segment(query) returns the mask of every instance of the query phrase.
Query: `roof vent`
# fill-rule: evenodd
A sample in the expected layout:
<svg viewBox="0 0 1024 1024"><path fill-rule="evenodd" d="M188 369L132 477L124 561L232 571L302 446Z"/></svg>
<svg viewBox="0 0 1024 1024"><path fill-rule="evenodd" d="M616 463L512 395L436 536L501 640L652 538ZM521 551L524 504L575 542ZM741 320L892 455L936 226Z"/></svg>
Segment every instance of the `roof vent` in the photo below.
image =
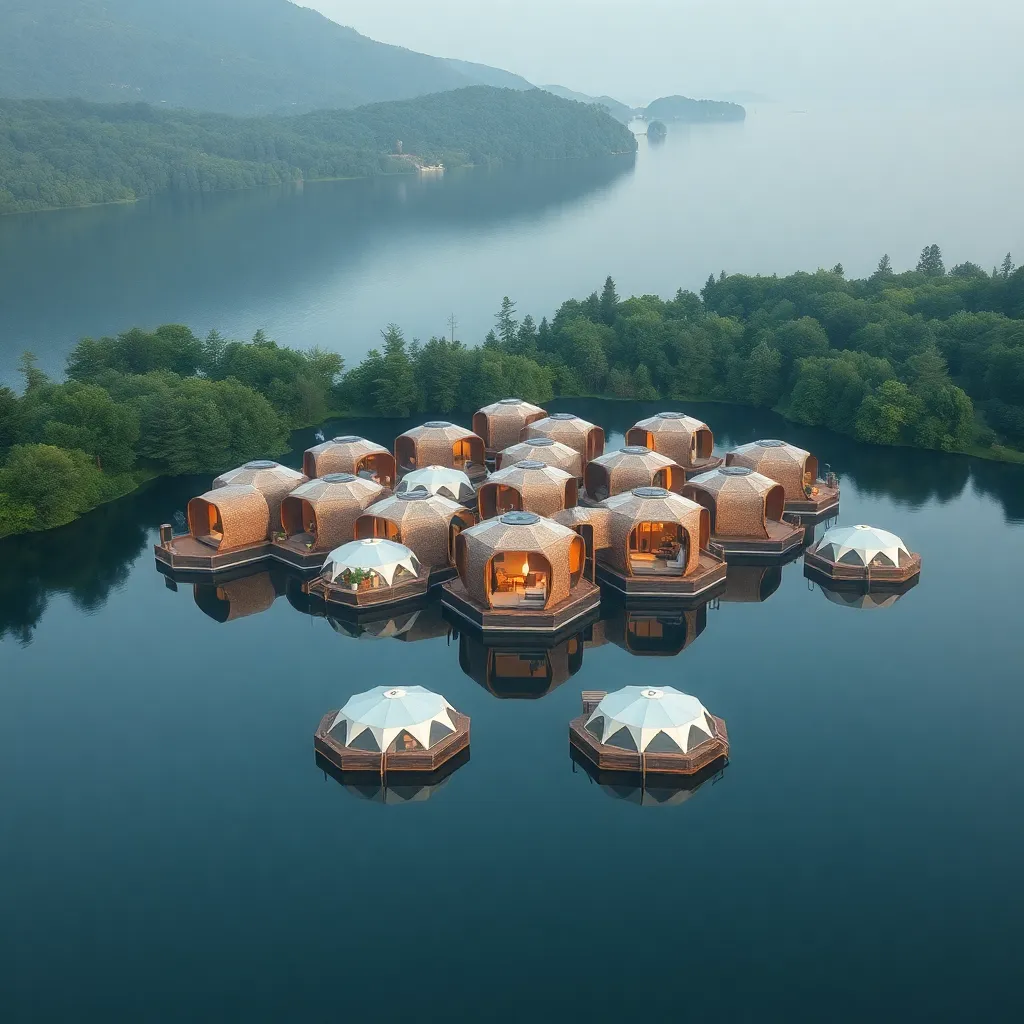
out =
<svg viewBox="0 0 1024 1024"><path fill-rule="evenodd" d="M540 516L532 512L514 511L505 514L500 517L500 522L506 525L515 526L529 526L537 524L540 520Z"/></svg>

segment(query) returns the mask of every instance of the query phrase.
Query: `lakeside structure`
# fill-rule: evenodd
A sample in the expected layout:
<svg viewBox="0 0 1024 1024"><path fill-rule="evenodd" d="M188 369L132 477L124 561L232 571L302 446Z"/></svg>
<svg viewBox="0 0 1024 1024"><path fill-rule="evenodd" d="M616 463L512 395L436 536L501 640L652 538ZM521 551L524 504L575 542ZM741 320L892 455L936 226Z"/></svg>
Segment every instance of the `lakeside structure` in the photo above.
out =
<svg viewBox="0 0 1024 1024"><path fill-rule="evenodd" d="M762 439L738 447L726 454L726 465L746 467L782 485L785 493L785 512L803 519L821 520L835 515L839 508L839 486L835 474L827 473L825 479L819 479L819 461L811 453L778 439Z"/></svg>
<svg viewBox="0 0 1024 1024"><path fill-rule="evenodd" d="M583 466L603 454L605 445L605 434L603 429L571 413L552 413L545 418L529 422L523 431L522 440L544 437L550 438L578 452Z"/></svg>
<svg viewBox="0 0 1024 1024"><path fill-rule="evenodd" d="M576 477L565 471L536 460L522 460L490 474L477 490L479 520L489 519L513 511L530 511L542 516L554 516L557 512L576 506L578 498L578 485Z"/></svg>
<svg viewBox="0 0 1024 1024"><path fill-rule="evenodd" d="M397 477L395 457L386 447L356 435L342 435L307 449L303 458L303 473L311 479L337 473L345 473L368 478L387 488L394 488Z"/></svg>
<svg viewBox="0 0 1024 1024"><path fill-rule="evenodd" d="M403 475L411 471L430 466L439 466L461 470L475 483L485 478L487 473L485 445L483 439L473 432L447 421L433 420L414 428L395 439L395 458L399 474Z"/></svg>
<svg viewBox="0 0 1024 1024"><path fill-rule="evenodd" d="M493 462L497 453L520 442L528 425L546 417L547 413L541 408L517 398L506 398L480 409L473 415L472 422L473 431L484 440L487 460Z"/></svg>
<svg viewBox="0 0 1024 1024"><path fill-rule="evenodd" d="M887 531L866 525L855 525L850 527L834 526L804 553L805 573L813 578L817 577L830 582L834 587L844 584L872 588L902 587L919 576L921 569L921 556L909 550L901 538Z"/></svg>
<svg viewBox="0 0 1024 1024"><path fill-rule="evenodd" d="M683 495L707 509L710 517L710 538L712 549L721 552L724 557L752 557L762 559L786 559L793 556L803 544L805 532L802 527L784 519L785 493L782 485L746 467L725 466L691 477L683 490Z"/></svg>
<svg viewBox="0 0 1024 1024"><path fill-rule="evenodd" d="M688 474L704 472L722 465L723 459L714 455L714 438L710 427L702 421L679 412L662 412L638 422L626 433L626 445L646 447L663 455L682 468Z"/></svg>
<svg viewBox="0 0 1024 1024"><path fill-rule="evenodd" d="M392 540L376 537L368 537L347 542L330 552L319 575L306 585L306 593L322 600L326 605L336 604L355 609L384 605L390 606L425 597L430 587L430 571L422 566L415 553L408 547Z"/></svg>
<svg viewBox="0 0 1024 1024"><path fill-rule="evenodd" d="M433 495L437 495L471 508L476 506L476 491L467 474L461 470L435 465L412 471L406 474L396 488L396 493L402 494L417 489L422 489Z"/></svg>
<svg viewBox="0 0 1024 1024"><path fill-rule="evenodd" d="M578 451L550 437L531 437L501 451L496 455L495 469L500 470L522 461L530 461L539 462L567 473L579 480L583 475L583 466L581 457Z"/></svg>
<svg viewBox="0 0 1024 1024"><path fill-rule="evenodd" d="M674 462L668 457L645 446L628 445L619 449L604 453L587 464L584 474L584 492L579 498L582 505L597 506L609 497L640 487L657 487L681 493L686 481L686 473L682 466Z"/></svg>

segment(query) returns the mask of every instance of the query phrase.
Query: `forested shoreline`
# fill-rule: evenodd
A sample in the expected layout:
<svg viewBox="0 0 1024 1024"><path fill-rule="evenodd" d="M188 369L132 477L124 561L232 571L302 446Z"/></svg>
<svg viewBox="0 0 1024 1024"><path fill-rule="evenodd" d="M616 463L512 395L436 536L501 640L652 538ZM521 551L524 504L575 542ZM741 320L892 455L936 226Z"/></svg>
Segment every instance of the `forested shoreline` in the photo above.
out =
<svg viewBox="0 0 1024 1024"><path fill-rule="evenodd" d="M29 353L22 360L23 392L0 387L0 537L58 526L158 475L213 474L254 457L276 457L286 451L289 430L335 417L434 414L461 418L492 401L512 394L542 405L557 397L592 396L670 402L713 400L774 409L794 422L823 427L872 444L912 446L1017 461L1024 459L1024 269L1015 269L1009 255L990 272L968 263L946 270L937 245L925 248L915 270L896 274L885 256L869 279L848 280L841 267L780 277L733 275L711 276L700 294L680 290L670 301L652 295L620 299L610 277L600 292L564 302L550 320L517 315L514 303L505 298L493 329L479 346L468 346L452 336L409 341L395 324L383 331L382 344L346 373L340 355L316 349L304 353L281 346L259 331L250 342L227 341L214 331L203 340L181 325L81 341L68 358L65 381L55 382L37 369Z"/></svg>
<svg viewBox="0 0 1024 1024"><path fill-rule="evenodd" d="M204 192L274 185L297 180L362 177L415 171L417 165L442 163L449 167L533 160L577 159L636 152L634 135L602 109L566 100L540 90L513 90L478 86L406 100L290 116L244 117L156 108L145 104L98 104L77 100L0 100L0 214L129 201L165 193Z"/></svg>

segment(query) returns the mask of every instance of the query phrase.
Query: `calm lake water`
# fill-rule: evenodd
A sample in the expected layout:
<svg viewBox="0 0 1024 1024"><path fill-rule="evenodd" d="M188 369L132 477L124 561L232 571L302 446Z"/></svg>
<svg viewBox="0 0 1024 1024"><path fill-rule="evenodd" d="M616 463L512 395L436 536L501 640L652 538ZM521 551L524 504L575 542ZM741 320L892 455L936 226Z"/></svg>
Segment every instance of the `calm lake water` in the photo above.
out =
<svg viewBox="0 0 1024 1024"><path fill-rule="evenodd" d="M843 263L849 274L868 274L886 250L897 268L913 266L924 244L940 242L950 264L972 259L988 269L1010 249L1024 261L1024 210L1014 169L1024 165L1024 138L1018 110L1010 118L995 113L797 112L771 106L752 110L745 124L671 127L665 143L650 148L642 137L637 158L451 173L440 179L399 178L153 200L139 204L0 218L0 381L12 381L20 352L32 348L46 370L58 373L77 338L178 321L204 333L214 326L227 336L249 337L261 326L284 344L328 347L358 361L388 322L397 322L411 338L443 333L453 311L468 342L481 340L505 294L538 320L567 298L585 296L613 274L622 294L672 294L680 287L696 289L718 271L780 273Z"/></svg>
<svg viewBox="0 0 1024 1024"><path fill-rule="evenodd" d="M842 523L870 522L897 531L925 559L920 585L887 607L865 610L833 603L804 579L799 560L778 573L730 569L728 594L691 620L696 637L677 657L635 656L622 646L624 614L611 602L578 646L556 653L562 683L527 700L482 686L479 645L428 609L405 639L350 636L292 603L284 576L259 582L252 614L227 620L208 592L167 588L150 552L158 524L178 516L206 479L167 480L50 535L0 543L0 879L0 980L7 1020L312 1019L330 1005L352 1018L498 1021L682 1019L712 1012L718 1020L1020 1019L1024 894L1018 880L1024 856L1024 700L1019 592L1024 570L1024 469L928 453L879 449L784 424L768 413L693 404L725 447L763 436L783 436L812 449L842 476ZM684 803L639 805L637 791L608 792L570 761L566 724L579 713L581 691L641 682L689 690L729 723L732 762ZM322 715L369 685L411 679L438 690L472 718L472 757L424 800L384 804L348 790L315 767L311 736ZM586 401L573 407L606 427L612 443L651 406ZM388 443L405 423L345 423Z"/></svg>

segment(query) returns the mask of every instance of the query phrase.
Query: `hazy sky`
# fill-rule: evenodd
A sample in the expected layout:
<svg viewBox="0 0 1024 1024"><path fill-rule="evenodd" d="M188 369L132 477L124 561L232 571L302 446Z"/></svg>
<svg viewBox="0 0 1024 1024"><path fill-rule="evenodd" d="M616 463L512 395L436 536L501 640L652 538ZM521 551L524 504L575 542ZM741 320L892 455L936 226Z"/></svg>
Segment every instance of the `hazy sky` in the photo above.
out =
<svg viewBox="0 0 1024 1024"><path fill-rule="evenodd" d="M998 101L1014 108L1024 97L1024 0L301 0L307 5L373 38L437 55L482 62L517 72L537 84L557 83L591 94L605 92L635 103L673 92L710 97L751 90L805 106L896 99L911 106L932 101Z"/></svg>

